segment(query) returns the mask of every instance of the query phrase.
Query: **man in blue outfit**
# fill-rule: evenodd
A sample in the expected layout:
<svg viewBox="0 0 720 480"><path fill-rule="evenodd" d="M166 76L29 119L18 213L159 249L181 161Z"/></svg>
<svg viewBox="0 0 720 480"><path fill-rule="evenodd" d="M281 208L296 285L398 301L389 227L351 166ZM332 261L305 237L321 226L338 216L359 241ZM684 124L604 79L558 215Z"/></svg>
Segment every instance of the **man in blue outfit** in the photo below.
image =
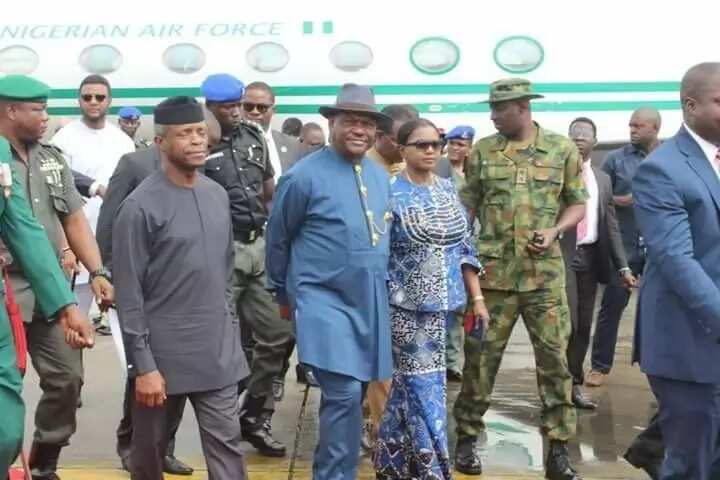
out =
<svg viewBox="0 0 720 480"><path fill-rule="evenodd" d="M389 178L382 167L365 156L374 141L378 127L386 127L391 120L377 110L372 90L351 83L342 87L335 105L321 108L319 112L329 120L332 144L310 155L295 165L280 181L267 229L267 251L266 258L269 287L275 291L282 315L289 320L291 309L295 324L299 361L311 367L322 391L319 442L314 458L313 479L356 479L362 420L361 401L367 381L390 378L392 371L391 348L386 280L389 251Z"/></svg>

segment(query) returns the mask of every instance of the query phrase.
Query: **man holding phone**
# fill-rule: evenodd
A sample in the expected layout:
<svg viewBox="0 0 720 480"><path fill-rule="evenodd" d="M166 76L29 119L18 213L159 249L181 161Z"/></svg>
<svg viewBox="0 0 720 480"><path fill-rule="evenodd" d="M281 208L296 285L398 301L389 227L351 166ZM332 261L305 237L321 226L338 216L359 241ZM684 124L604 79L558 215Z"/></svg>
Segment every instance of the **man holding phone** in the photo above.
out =
<svg viewBox="0 0 720 480"><path fill-rule="evenodd" d="M490 89L491 118L499 133L477 141L471 154L467 183L460 195L472 216L477 215L481 228L477 241L477 252L487 273L480 282L492 320L482 340L468 334L465 346L466 357L461 391L454 408L458 440L455 465L458 471L470 475L482 474L479 435L485 427L482 417L489 407L489 401L502 356L516 321L521 314L529 333L536 356L538 385L543 405L542 428L551 442L546 465L546 477L551 480L574 480L580 478L571 465L566 442L575 436L576 412L571 399L572 380L568 367L566 353L571 327L565 288L564 265L558 239L564 231L574 228L584 216L587 195L581 179L581 160L575 145L567 138L544 129L532 120L530 100L543 97L532 92L530 83L523 79L507 79L494 82Z"/></svg>

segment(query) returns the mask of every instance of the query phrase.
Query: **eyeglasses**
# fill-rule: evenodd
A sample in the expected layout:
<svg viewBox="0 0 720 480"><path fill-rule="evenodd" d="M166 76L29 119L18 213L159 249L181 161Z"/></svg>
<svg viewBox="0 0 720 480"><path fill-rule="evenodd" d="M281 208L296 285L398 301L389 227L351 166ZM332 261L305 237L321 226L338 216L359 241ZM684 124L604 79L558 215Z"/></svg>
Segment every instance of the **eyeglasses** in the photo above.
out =
<svg viewBox="0 0 720 480"><path fill-rule="evenodd" d="M246 112L250 113L257 109L260 114L264 114L273 107L273 104L265 104L259 103L243 102L242 105Z"/></svg>
<svg viewBox="0 0 720 480"><path fill-rule="evenodd" d="M81 95L81 97L84 102L91 102L94 98L97 102L101 103L106 100L107 96L108 95L100 94L85 94Z"/></svg>
<svg viewBox="0 0 720 480"><path fill-rule="evenodd" d="M442 149L444 145L444 141L418 141L404 145L407 147L414 147L421 151L425 151L430 148L436 151Z"/></svg>

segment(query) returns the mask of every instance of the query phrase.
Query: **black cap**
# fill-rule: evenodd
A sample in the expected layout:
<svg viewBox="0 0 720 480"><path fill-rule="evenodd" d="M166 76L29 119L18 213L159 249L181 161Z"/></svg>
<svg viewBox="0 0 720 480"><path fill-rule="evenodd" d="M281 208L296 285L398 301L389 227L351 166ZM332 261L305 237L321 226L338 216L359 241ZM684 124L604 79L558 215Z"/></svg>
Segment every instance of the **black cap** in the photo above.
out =
<svg viewBox="0 0 720 480"><path fill-rule="evenodd" d="M167 99L158 104L154 111L154 123L160 125L180 125L204 122L204 113L201 104L195 98L187 96L176 96Z"/></svg>

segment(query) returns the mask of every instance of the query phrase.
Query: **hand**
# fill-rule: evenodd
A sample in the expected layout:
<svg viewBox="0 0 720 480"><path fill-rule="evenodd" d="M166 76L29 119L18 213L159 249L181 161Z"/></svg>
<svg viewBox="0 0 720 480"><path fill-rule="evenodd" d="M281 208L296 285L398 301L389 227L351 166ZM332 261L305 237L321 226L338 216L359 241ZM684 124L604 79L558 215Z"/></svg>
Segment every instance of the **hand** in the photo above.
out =
<svg viewBox="0 0 720 480"><path fill-rule="evenodd" d="M79 272L80 268L78 263L77 258L72 250L68 249L63 251L61 258L61 265L63 269L68 277L72 278L74 273Z"/></svg>
<svg viewBox="0 0 720 480"><path fill-rule="evenodd" d="M94 346L94 329L91 323L86 316L82 314L77 306L73 304L67 306L60 311L58 315L58 320L64 332L66 342L74 349L91 348Z"/></svg>
<svg viewBox="0 0 720 480"><path fill-rule="evenodd" d="M613 199L616 206L623 207L631 207L633 204L633 198L632 194L626 194L628 195L618 196L614 196Z"/></svg>
<svg viewBox="0 0 720 480"><path fill-rule="evenodd" d="M472 314L475 316L476 322L482 321L484 329L484 332L488 330L490 317L489 312L483 300L476 300L473 304Z"/></svg>
<svg viewBox="0 0 720 480"><path fill-rule="evenodd" d="M288 305L279 305L278 308L279 306L280 317L285 320L290 321L291 319L291 313L290 306Z"/></svg>
<svg viewBox="0 0 720 480"><path fill-rule="evenodd" d="M104 199L106 195L107 191L107 187L103 185L99 185L97 188L96 192L95 192L97 197L98 195L99 197Z"/></svg>
<svg viewBox="0 0 720 480"><path fill-rule="evenodd" d="M146 374L136 377L135 382L135 398L138 403L149 408L161 407L167 398L166 393L166 388L164 379L158 370L155 370Z"/></svg>
<svg viewBox="0 0 720 480"><path fill-rule="evenodd" d="M631 271L627 270L623 272L621 282L623 286L629 290L638 287L639 283L638 278L633 275Z"/></svg>
<svg viewBox="0 0 720 480"><path fill-rule="evenodd" d="M91 289L96 300L97 301L101 311L106 312L108 308L114 304L114 287L104 276L96 276L91 283Z"/></svg>
<svg viewBox="0 0 720 480"><path fill-rule="evenodd" d="M555 227L551 227L551 228L539 230L534 232L539 239L537 243L530 242L527 247L530 252L536 254L541 254L546 252L557 238L559 234L559 230Z"/></svg>

